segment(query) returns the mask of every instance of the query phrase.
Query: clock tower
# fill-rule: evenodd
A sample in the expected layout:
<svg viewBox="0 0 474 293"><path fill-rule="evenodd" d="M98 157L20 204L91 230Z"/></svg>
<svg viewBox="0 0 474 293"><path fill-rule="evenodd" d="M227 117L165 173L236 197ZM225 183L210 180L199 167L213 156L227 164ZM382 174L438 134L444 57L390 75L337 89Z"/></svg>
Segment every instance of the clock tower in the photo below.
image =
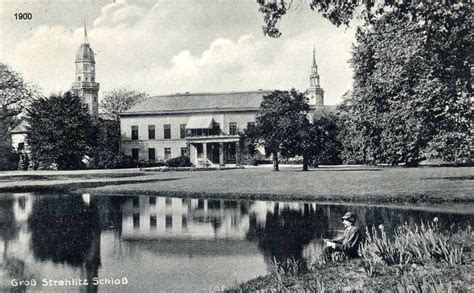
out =
<svg viewBox="0 0 474 293"><path fill-rule="evenodd" d="M93 50L90 48L87 36L87 30L84 22L84 40L76 54L75 69L75 80L72 86L72 91L76 92L82 98L84 103L88 106L91 115L94 119L98 119L98 99L99 83L96 82L95 77L95 62Z"/></svg>

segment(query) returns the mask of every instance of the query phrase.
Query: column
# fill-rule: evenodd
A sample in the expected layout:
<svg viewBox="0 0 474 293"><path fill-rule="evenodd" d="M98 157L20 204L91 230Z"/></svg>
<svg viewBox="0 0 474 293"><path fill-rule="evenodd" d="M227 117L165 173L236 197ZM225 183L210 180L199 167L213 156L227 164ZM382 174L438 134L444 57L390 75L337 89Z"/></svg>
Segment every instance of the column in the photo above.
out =
<svg viewBox="0 0 474 293"><path fill-rule="evenodd" d="M220 166L224 166L225 165L224 162L224 143L219 143L219 164Z"/></svg>
<svg viewBox="0 0 474 293"><path fill-rule="evenodd" d="M203 143L203 164L204 168L207 168L207 143Z"/></svg>

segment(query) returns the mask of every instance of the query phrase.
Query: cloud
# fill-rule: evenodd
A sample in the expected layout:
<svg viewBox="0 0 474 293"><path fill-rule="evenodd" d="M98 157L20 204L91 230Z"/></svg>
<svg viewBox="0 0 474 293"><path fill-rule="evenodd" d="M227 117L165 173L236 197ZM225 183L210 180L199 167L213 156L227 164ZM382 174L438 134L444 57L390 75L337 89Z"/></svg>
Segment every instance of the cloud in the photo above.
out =
<svg viewBox="0 0 474 293"><path fill-rule="evenodd" d="M102 27L106 26L111 27L116 27L122 25L132 25L139 21L140 17L143 16L143 10L137 6L133 5L129 5L126 0L119 0L119 1L105 5L101 10L102 14L94 22L94 27Z"/></svg>
<svg viewBox="0 0 474 293"><path fill-rule="evenodd" d="M322 86L325 90L328 103L335 103L350 86L351 71L346 61L350 56L350 47L354 32L346 32L326 23L299 15L287 18L290 25L280 39L270 39L263 36L260 31L261 21L258 11L248 10L255 7L255 3L243 1L229 8L226 2L186 1L160 1L148 8L122 0L104 6L88 31L89 41L96 55L96 79L101 85L100 95L111 89L124 86L144 90L153 95L190 91L216 91L266 89L287 89L294 87L303 91L308 87L313 45L316 45L317 59L320 70ZM22 73L26 79L38 83L47 94L51 91L67 90L74 79L74 67L75 53L83 39L83 28L79 25L72 30L63 25L49 26L44 25L37 28L5 55L14 69ZM295 23L307 19L300 30Z"/></svg>

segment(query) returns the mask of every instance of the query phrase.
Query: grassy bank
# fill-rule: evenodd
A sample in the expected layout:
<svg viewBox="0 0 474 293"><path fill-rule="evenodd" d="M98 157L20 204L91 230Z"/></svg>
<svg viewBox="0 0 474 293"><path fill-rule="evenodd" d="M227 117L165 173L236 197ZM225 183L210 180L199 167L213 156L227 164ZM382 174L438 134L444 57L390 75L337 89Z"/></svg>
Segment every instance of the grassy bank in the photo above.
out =
<svg viewBox="0 0 474 293"><path fill-rule="evenodd" d="M474 247L472 226L454 228L447 232L442 232L437 229L437 221L413 227L401 226L393 237L388 237L382 227L366 231L366 239L360 249L360 259L337 262L324 263L318 260L309 268L293 260L283 264L272 264L269 269L269 274L228 289L226 292L249 292L259 290L263 292L299 291L304 292L322 292L326 290L341 291L353 290L367 292L469 292L474 289L473 281L474 275L473 257Z"/></svg>

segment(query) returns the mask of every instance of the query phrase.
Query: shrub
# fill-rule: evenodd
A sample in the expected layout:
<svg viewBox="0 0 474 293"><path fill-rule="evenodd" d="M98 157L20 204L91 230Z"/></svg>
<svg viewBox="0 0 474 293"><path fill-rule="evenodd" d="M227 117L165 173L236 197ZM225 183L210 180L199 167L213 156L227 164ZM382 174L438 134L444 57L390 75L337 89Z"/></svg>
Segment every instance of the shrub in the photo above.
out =
<svg viewBox="0 0 474 293"><path fill-rule="evenodd" d="M7 170L16 170L18 167L19 156L7 141L3 142L0 142L0 171Z"/></svg>
<svg viewBox="0 0 474 293"><path fill-rule="evenodd" d="M96 167L100 169L104 169L125 168L131 167L133 166L132 161L130 157L125 155L122 153L116 153L112 151L106 150L99 152L99 153L96 158Z"/></svg>
<svg viewBox="0 0 474 293"><path fill-rule="evenodd" d="M187 156L179 156L181 157L177 157L167 160L166 162L166 166L169 167L190 167L194 165L191 162L189 157Z"/></svg>

